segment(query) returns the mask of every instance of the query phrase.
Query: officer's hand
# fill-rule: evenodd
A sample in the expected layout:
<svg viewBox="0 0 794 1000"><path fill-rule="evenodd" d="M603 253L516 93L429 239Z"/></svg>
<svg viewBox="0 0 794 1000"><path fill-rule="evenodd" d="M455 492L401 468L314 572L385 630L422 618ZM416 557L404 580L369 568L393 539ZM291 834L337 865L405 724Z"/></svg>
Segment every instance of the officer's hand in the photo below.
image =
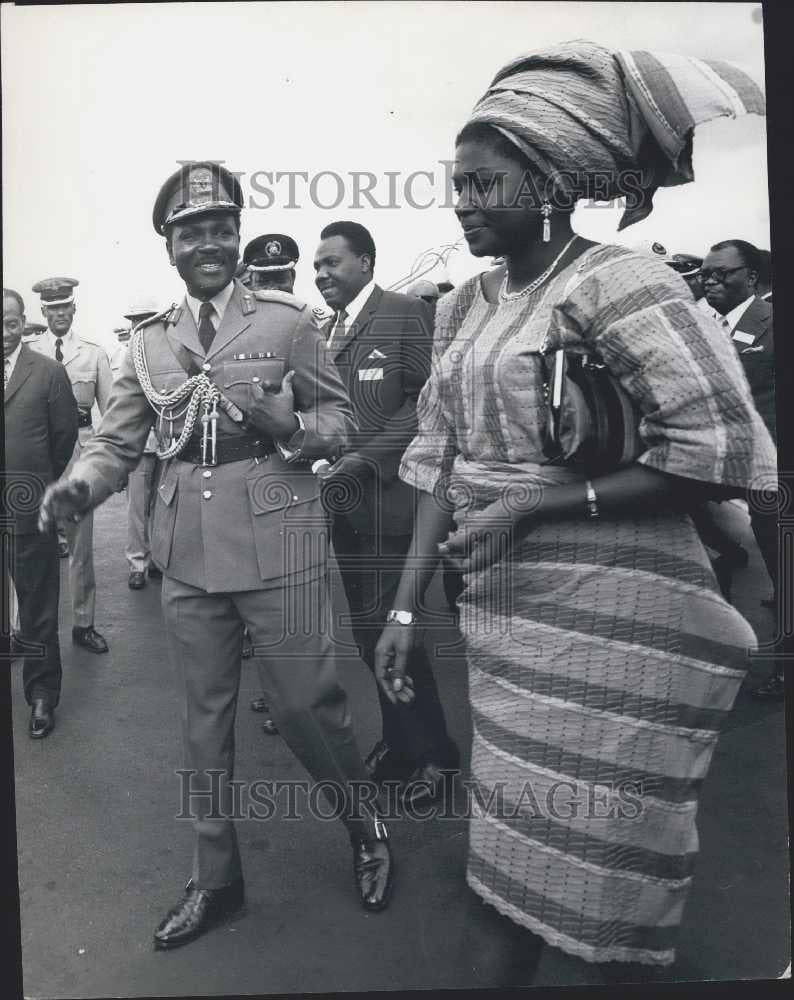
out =
<svg viewBox="0 0 794 1000"><path fill-rule="evenodd" d="M80 479L63 479L49 485L45 492L40 509L38 526L40 532L45 533L49 531L56 520L79 522L90 509L90 490L87 482Z"/></svg>
<svg viewBox="0 0 794 1000"><path fill-rule="evenodd" d="M251 383L250 388L250 406L247 413L248 420L259 430L278 441L287 441L298 428L292 386L295 371L288 371L284 377L278 391L266 391L268 386L263 387L262 383Z"/></svg>
<svg viewBox="0 0 794 1000"><path fill-rule="evenodd" d="M407 704L414 700L413 680L405 671L408 657L417 639L417 627L413 625L401 625L393 622L385 627L377 644L375 652L375 674L378 683L389 700L394 704L400 703Z"/></svg>
<svg viewBox="0 0 794 1000"><path fill-rule="evenodd" d="M332 481L336 477L348 476L360 480L373 474L373 464L357 454L352 452L342 456L334 462L325 478Z"/></svg>

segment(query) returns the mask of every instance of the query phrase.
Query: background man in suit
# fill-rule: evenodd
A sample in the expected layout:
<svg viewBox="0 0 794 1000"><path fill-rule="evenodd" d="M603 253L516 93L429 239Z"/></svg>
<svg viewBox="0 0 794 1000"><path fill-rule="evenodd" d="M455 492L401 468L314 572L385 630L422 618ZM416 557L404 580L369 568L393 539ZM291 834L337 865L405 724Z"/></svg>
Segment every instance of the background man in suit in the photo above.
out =
<svg viewBox="0 0 794 1000"><path fill-rule="evenodd" d="M141 460L129 476L127 484L127 541L125 553L129 571L128 582L129 589L140 590L145 586L147 574L151 577L160 578L162 574L151 562L149 535L150 511L156 471L156 458L157 440L153 429L147 440ZM109 360L114 381L120 372L123 358L128 350L131 333L133 328L159 311L152 301L140 301L132 306L124 315L131 325L117 331L118 344Z"/></svg>
<svg viewBox="0 0 794 1000"><path fill-rule="evenodd" d="M754 402L772 437L776 442L775 375L775 361L772 305L755 293L762 261L759 249L745 241L733 238L713 245L703 262L702 277L706 299L718 316L717 320L734 344L750 385ZM776 512L761 511L756 508L750 511L752 529L773 585L773 596L761 602L776 610L778 589L778 529ZM753 692L758 697L783 697L783 681L780 667L766 683Z"/></svg>
<svg viewBox="0 0 794 1000"><path fill-rule="evenodd" d="M152 557L163 572L163 613L182 706L182 731L195 833L193 869L183 897L155 930L155 947L172 948L195 938L243 900L242 867L233 819L234 725L239 686L243 625L247 626L257 654L267 662L267 699L284 740L323 789L350 832L358 897L368 911L386 907L392 883L392 863L384 825L356 789L373 792L357 748L346 694L338 681L331 637L323 626L327 593L327 527L311 462L336 454L352 422L351 406L307 307L293 297L271 292L250 292L234 278L238 262L242 190L236 177L220 165L201 161L185 165L164 183L154 205L153 224L187 289L182 304L156 316L135 333L101 427L67 478L50 487L41 508L44 522L59 516L78 518L115 491L138 462L153 423L163 428L158 451L164 456L152 521Z"/></svg>
<svg viewBox="0 0 794 1000"><path fill-rule="evenodd" d="M416 400L430 370L432 323L430 308L420 299L382 290L373 280L376 251L370 232L356 222L335 222L323 229L314 260L316 286L335 313L325 329L330 352L348 388L359 429L325 481L327 506L332 516L332 538L351 612L353 632L366 664L374 671L374 648L389 614L412 534L415 498L413 489L399 479L398 470L403 451L416 433ZM450 739L428 656L422 647L415 648L411 672L417 695L411 705L393 705L378 688L383 722L382 737L366 759L374 780L403 779L412 798L437 795L443 784L441 769L458 767L458 749ZM349 502L340 505L333 500L340 493L350 493Z"/></svg>
<svg viewBox="0 0 794 1000"><path fill-rule="evenodd" d="M37 531L38 509L45 485L61 475L69 463L77 438L77 404L63 366L40 355L20 342L25 323L23 299L15 290L3 288L4 411L6 475L2 511L12 527L14 543L13 557L9 569L18 598L19 629L15 644L24 655L23 682L26 701L31 706L30 737L44 739L54 726L54 711L59 701L62 673L58 632L58 612L60 581L59 558L54 530L42 535Z"/></svg>
<svg viewBox="0 0 794 1000"><path fill-rule="evenodd" d="M32 290L41 296L41 308L48 325L48 332L31 345L34 349L64 365L78 403L79 437L73 457L74 462L93 433L91 409L96 402L101 414L106 409L113 380L107 355L102 347L77 335L73 326L76 307L73 291L79 281L71 278L50 278L37 283ZM72 637L74 642L91 652L98 654L108 652L107 641L94 629L96 589L93 555L93 515L89 513L81 522L64 524L69 550L69 578L73 615Z"/></svg>

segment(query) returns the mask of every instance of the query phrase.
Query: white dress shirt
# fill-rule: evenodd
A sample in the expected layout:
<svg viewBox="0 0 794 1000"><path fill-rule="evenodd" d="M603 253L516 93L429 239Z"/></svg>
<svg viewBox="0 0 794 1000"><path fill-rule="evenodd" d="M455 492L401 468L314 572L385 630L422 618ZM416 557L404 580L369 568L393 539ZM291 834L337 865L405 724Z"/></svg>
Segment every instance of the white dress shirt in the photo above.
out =
<svg viewBox="0 0 794 1000"><path fill-rule="evenodd" d="M56 340L61 340L61 353L64 355L73 353L77 346L76 343L79 339L75 332L73 325L63 337L56 337L49 329L39 337L36 347L42 353L56 361Z"/></svg>
<svg viewBox="0 0 794 1000"><path fill-rule="evenodd" d="M377 286L372 278L368 283L364 285L355 298L344 308L347 315L344 325L345 329L349 329L356 321L364 308L370 296ZM336 321L330 331L327 342L328 346L330 347L334 338L339 322L339 314L337 313Z"/></svg>
<svg viewBox="0 0 794 1000"><path fill-rule="evenodd" d="M210 319L217 333L217 331L234 290L234 282L230 281L221 291L208 301L214 306L214 310L211 315ZM186 292L186 301L195 321L197 329L200 323L199 311L203 302Z"/></svg>
<svg viewBox="0 0 794 1000"><path fill-rule="evenodd" d="M7 358L4 359L4 363L5 383L7 384L11 378L18 358L21 350L22 342L20 342Z"/></svg>
<svg viewBox="0 0 794 1000"><path fill-rule="evenodd" d="M718 321L725 330L732 334L744 314L755 299L755 295L752 295L721 317L718 316Z"/></svg>

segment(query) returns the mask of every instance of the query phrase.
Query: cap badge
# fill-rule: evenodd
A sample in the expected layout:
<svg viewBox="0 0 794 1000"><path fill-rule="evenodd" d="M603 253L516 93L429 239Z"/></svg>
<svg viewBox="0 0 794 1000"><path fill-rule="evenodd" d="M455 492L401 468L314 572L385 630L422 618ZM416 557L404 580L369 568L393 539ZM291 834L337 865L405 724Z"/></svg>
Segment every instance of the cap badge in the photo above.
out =
<svg viewBox="0 0 794 1000"><path fill-rule="evenodd" d="M190 174L188 187L189 195L189 203L193 205L204 204L213 200L213 179L211 171L205 168L193 170Z"/></svg>
<svg viewBox="0 0 794 1000"><path fill-rule="evenodd" d="M282 244L277 240L271 240L266 243L265 250L266 254L270 257L280 256L282 249Z"/></svg>

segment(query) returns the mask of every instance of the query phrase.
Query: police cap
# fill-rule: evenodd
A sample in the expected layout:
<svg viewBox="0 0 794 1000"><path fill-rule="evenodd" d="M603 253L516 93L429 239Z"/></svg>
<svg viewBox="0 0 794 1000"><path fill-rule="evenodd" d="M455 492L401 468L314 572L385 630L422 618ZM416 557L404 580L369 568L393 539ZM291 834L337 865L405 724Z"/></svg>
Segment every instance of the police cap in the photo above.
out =
<svg viewBox="0 0 794 1000"><path fill-rule="evenodd" d="M164 235L167 226L192 216L209 212L232 212L239 215L243 205L242 189L238 180L231 172L219 164L208 161L199 161L186 164L168 178L160 189L154 205L152 219L156 233Z"/></svg>
<svg viewBox="0 0 794 1000"><path fill-rule="evenodd" d="M276 271L289 269L295 265L299 259L299 249L295 240L285 234L266 234L253 239L246 245L243 255L243 264L252 271Z"/></svg>
<svg viewBox="0 0 794 1000"><path fill-rule="evenodd" d="M70 304L74 301L73 288L80 284L77 279L58 277L41 280L32 286L32 291L40 295L42 306L54 306Z"/></svg>

